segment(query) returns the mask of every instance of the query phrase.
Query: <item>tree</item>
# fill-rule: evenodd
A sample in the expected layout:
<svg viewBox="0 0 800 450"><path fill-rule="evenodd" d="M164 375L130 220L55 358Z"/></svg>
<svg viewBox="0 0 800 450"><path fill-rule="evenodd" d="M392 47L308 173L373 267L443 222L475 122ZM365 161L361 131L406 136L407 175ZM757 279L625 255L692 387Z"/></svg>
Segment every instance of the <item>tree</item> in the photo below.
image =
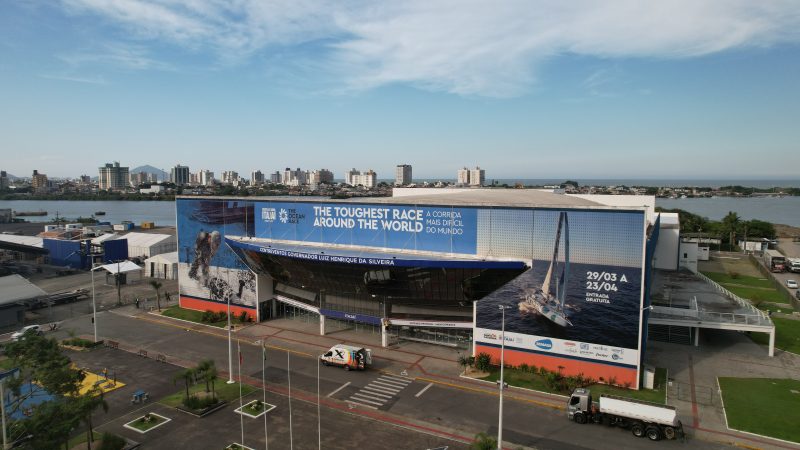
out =
<svg viewBox="0 0 800 450"><path fill-rule="evenodd" d="M206 383L206 392L212 392L212 398L216 398L215 389L215 381L218 375L217 369L213 360L209 359L200 362L195 370L199 378Z"/></svg>
<svg viewBox="0 0 800 450"><path fill-rule="evenodd" d="M177 382L179 380L183 380L185 384L185 400L188 401L189 397L189 389L190 383L193 383L195 379L196 373L195 369L191 368L188 368L175 375L173 382Z"/></svg>
<svg viewBox="0 0 800 450"><path fill-rule="evenodd" d="M740 219L737 213L731 211L723 218L722 223L722 229L725 234L725 237L728 237L730 249L732 250L735 239L736 234L739 230L740 223Z"/></svg>
<svg viewBox="0 0 800 450"><path fill-rule="evenodd" d="M160 281L154 280L150 280L150 285L155 289L157 296L157 305L158 311L161 311L160 302L160 288L162 287L162 283Z"/></svg>
<svg viewBox="0 0 800 450"><path fill-rule="evenodd" d="M86 425L87 427L87 449L91 450L92 442L94 441L93 430L92 414L98 407L102 408L103 412L107 414L109 406L103 397L103 393L99 388L95 388L88 392L75 398L77 414Z"/></svg>
<svg viewBox="0 0 800 450"><path fill-rule="evenodd" d="M497 439L491 436L484 432L481 432L476 435L474 440L470 447L471 450L494 450L498 448Z"/></svg>

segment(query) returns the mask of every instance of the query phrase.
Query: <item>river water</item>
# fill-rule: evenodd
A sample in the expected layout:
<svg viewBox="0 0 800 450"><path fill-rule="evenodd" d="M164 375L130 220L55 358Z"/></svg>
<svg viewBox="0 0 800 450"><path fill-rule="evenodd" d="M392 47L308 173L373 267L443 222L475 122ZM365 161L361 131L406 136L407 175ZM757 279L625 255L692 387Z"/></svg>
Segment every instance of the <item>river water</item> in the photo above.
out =
<svg viewBox="0 0 800 450"><path fill-rule="evenodd" d="M117 223L126 220L139 224L143 221L151 221L160 226L176 226L175 203L171 201L56 201L34 200L14 200L12 201L0 201L0 209L10 208L16 211L47 211L47 216L32 216L25 218L32 222L49 222L57 216L74 219L79 216L89 217L98 211L105 211L107 215L96 217L102 221ZM728 212L733 211L746 220L754 219L800 227L800 197L759 197L745 198L719 197L714 198L656 199L656 205L666 208L679 208L715 220L721 220Z"/></svg>
<svg viewBox="0 0 800 450"><path fill-rule="evenodd" d="M6 200L0 202L0 209L9 208L17 212L28 211L47 211L47 216L33 216L23 217L29 222L50 222L58 216L73 219L80 217L90 217L100 210L105 212L105 216L96 216L97 220L110 222L114 224L127 220L133 222L138 226L143 221L152 221L158 226L175 226L176 220L175 203L171 201L68 201L46 200Z"/></svg>

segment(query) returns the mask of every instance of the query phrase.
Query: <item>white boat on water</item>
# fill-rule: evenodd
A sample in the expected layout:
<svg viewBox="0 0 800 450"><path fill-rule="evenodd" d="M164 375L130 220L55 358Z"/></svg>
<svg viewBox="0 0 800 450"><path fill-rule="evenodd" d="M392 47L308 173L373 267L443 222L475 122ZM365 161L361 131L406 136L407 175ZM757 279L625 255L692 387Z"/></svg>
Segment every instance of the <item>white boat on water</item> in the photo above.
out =
<svg viewBox="0 0 800 450"><path fill-rule="evenodd" d="M572 326L572 324L566 315L564 308L569 271L569 237L567 213L560 211L554 247L553 255L541 289L537 288L526 294L525 300L519 303L520 312L536 313L541 315L554 323L563 327ZM562 228L564 232L564 262L561 273L555 284L555 294L551 293L551 283L557 264Z"/></svg>

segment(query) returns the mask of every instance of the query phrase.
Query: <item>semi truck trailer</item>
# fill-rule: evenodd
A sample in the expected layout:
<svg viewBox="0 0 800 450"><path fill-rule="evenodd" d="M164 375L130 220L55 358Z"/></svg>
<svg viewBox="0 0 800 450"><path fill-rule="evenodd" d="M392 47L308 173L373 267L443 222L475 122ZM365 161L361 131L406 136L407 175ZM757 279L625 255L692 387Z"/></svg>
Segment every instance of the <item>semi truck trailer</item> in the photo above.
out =
<svg viewBox="0 0 800 450"><path fill-rule="evenodd" d="M786 259L783 254L776 250L768 250L770 249L764 251L763 257L765 266L770 269L770 271L778 273L786 271Z"/></svg>
<svg viewBox="0 0 800 450"><path fill-rule="evenodd" d="M594 403L589 389L579 388L572 392L567 409L569 419L579 424L593 423L630 429L633 435L637 437L646 437L654 441L680 438L684 436L682 424L678 419L676 409L670 406L649 402L624 398L608 395L602 395Z"/></svg>

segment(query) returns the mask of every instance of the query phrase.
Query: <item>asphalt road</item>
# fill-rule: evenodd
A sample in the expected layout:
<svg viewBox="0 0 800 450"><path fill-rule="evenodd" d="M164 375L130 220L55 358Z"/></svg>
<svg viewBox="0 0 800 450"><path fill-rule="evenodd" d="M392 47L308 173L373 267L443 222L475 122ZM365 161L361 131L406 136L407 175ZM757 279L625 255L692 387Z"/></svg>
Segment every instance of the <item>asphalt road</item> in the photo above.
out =
<svg viewBox="0 0 800 450"><path fill-rule="evenodd" d="M283 392L288 390L289 381L287 363L291 368L291 387L294 395L313 402L317 395L317 374L319 368L319 391L326 409L341 407L342 403L333 404L327 399L336 399L346 403L351 412L388 422L408 419L416 424L429 424L446 428L463 437L470 437L481 431L497 435L498 400L497 396L403 377L400 373L384 373L381 369L389 366L387 362L376 359L374 368L363 372L346 371L340 368L319 366L316 355L270 349L267 353L265 378L268 386ZM504 403L504 440L518 445L549 449L563 449L676 448L703 449L724 448L719 444L689 439L686 443L671 441L652 442L634 437L626 430L595 425L579 425L567 420L563 411L508 399ZM110 312L101 312L98 319L99 334L108 339L116 339L140 348L185 360L197 361L212 358L222 371L228 368L228 341L221 337L125 316ZM242 343L242 375L258 381L262 376L262 359L260 346ZM91 322L88 316L64 322L61 333L71 329L80 334L91 334ZM399 448L384 441L371 448ZM342 429L342 434L366 432L366 430ZM236 356L236 342L233 351Z"/></svg>

